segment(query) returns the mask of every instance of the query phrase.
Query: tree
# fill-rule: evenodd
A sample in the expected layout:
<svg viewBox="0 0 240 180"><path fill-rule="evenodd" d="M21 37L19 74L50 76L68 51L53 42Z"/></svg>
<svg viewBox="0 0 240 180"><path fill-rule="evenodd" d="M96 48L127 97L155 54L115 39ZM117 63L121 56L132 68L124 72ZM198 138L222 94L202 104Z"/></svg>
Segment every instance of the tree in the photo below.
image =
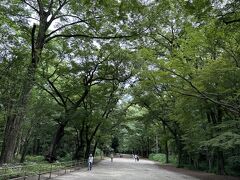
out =
<svg viewBox="0 0 240 180"><path fill-rule="evenodd" d="M129 8L121 8L126 4L113 1L109 4L98 2L84 2L52 0L48 2L43 0L31 1L24 0L23 2L14 1L10 4L10 8L6 8L8 2L4 1L2 2L1 7L5 15L4 17L14 17L12 20L9 18L9 25L14 27L14 22L18 22L23 34L28 34L27 40L30 41L31 49L31 57L23 79L21 82L21 90L17 99L12 108L16 112L13 114L8 114L1 156L0 162L3 163L9 162L13 159L14 150L27 105L28 98L33 87L37 68L40 62L43 62L42 55L47 49L44 48L52 41L58 38L107 39L118 39L124 37L132 37L132 34L128 34L120 35L124 32L117 32L117 28L112 28L113 26L122 28L121 22L122 18L118 16L118 12L124 13L129 11L132 12ZM30 27L29 23L29 19L32 19L38 23ZM137 3L138 7L142 7L140 3ZM127 16L123 19L127 21ZM52 28L54 24L57 28ZM9 9L13 9L13 11L8 11ZM113 10L109 10L110 6Z"/></svg>

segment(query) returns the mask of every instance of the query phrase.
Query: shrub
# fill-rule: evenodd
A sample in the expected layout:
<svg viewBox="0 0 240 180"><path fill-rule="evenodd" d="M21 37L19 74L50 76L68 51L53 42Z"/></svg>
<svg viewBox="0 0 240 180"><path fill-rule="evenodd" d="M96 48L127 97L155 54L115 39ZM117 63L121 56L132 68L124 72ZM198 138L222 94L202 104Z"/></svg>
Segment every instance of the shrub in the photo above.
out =
<svg viewBox="0 0 240 180"><path fill-rule="evenodd" d="M166 159L165 154L160 153L154 154L156 153L153 153L149 155L149 159L152 160L160 162L160 164L164 164L166 163ZM169 163L174 164L176 164L177 160L175 156L171 155L169 155Z"/></svg>
<svg viewBox="0 0 240 180"><path fill-rule="evenodd" d="M226 169L227 173L232 175L236 175L239 176L240 174L239 170L240 168L240 156L231 156L233 157L229 157L226 162L227 162Z"/></svg>

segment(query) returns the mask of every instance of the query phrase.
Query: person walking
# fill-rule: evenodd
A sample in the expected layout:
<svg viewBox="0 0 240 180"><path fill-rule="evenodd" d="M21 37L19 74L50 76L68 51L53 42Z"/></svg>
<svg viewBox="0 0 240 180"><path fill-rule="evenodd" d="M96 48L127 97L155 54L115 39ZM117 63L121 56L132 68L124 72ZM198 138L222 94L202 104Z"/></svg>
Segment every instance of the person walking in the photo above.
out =
<svg viewBox="0 0 240 180"><path fill-rule="evenodd" d="M111 158L111 162L113 162L113 154L112 152L110 156Z"/></svg>
<svg viewBox="0 0 240 180"><path fill-rule="evenodd" d="M93 158L92 154L90 154L88 160L88 171L91 171L92 170Z"/></svg>
<svg viewBox="0 0 240 180"><path fill-rule="evenodd" d="M139 157L136 153L134 157L136 163L136 161L139 161Z"/></svg>

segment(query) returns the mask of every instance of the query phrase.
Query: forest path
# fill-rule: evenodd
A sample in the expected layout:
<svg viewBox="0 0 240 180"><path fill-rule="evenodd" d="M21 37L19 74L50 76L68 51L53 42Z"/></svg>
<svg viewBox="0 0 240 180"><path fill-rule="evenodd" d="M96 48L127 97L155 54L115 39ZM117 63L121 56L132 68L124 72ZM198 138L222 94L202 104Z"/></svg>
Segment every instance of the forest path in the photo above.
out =
<svg viewBox="0 0 240 180"><path fill-rule="evenodd" d="M139 162L135 162L132 158L114 158L113 162L111 163L110 159L106 159L93 166L92 171L87 171L87 168L84 168L79 171L75 171L75 172L54 178L56 180L77 180L81 179L88 180L160 180L158 179L165 180L197 180L197 178L174 172L168 171L164 169L159 168L158 164L152 161L148 160L142 159L141 158Z"/></svg>

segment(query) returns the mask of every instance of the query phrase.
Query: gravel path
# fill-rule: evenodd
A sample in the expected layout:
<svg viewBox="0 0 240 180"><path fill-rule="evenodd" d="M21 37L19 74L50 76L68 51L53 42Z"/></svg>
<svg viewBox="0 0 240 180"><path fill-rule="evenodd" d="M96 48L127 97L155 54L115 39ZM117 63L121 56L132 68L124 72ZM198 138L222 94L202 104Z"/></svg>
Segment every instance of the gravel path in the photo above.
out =
<svg viewBox="0 0 240 180"><path fill-rule="evenodd" d="M86 167L80 170L81 171L76 171L70 174L67 174L53 179L58 180L78 180L82 179L87 180L197 180L199 179L193 177L173 172L168 171L163 169L160 169L159 166L152 161L146 160L141 160L138 162L134 162L134 160L129 158L114 158L113 163L111 163L110 159L103 160L93 167L92 171L87 171Z"/></svg>

